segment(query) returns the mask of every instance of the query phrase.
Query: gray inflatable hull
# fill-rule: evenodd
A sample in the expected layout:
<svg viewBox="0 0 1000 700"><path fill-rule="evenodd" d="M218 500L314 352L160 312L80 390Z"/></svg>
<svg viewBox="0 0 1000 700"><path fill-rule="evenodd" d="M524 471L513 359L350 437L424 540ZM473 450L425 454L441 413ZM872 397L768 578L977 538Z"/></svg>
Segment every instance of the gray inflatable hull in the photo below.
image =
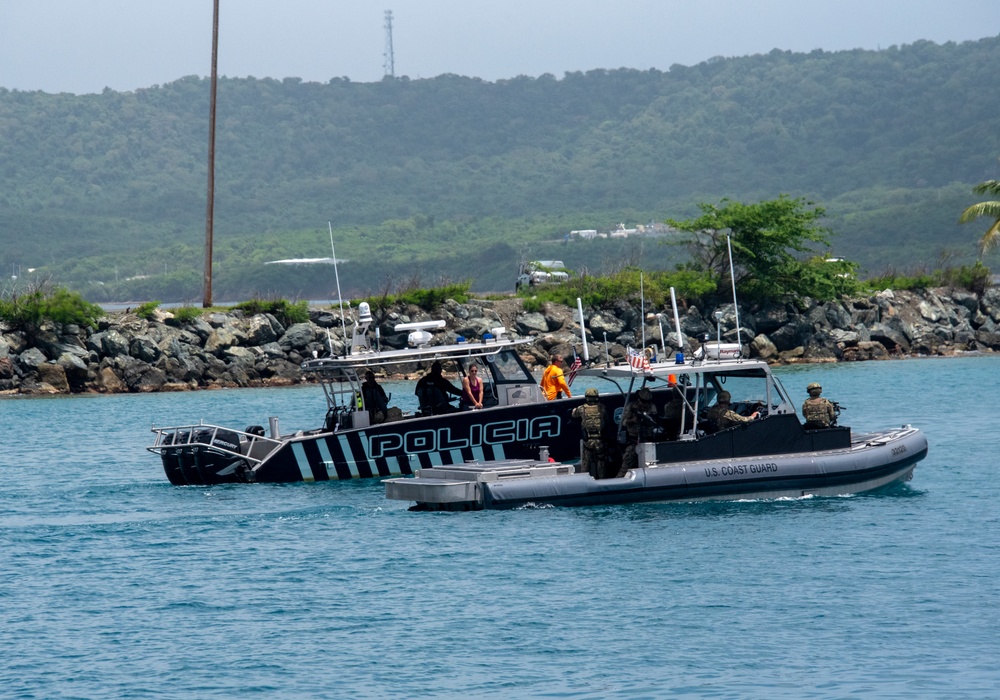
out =
<svg viewBox="0 0 1000 700"><path fill-rule="evenodd" d="M919 429L905 428L855 436L848 448L816 452L650 465L629 471L624 478L598 480L557 465L526 461L488 464L469 463L414 479L386 481L388 498L416 501L420 509L501 509L533 504L576 506L653 502L793 498L846 495L874 491L911 478L914 466L927 455L927 440Z"/></svg>

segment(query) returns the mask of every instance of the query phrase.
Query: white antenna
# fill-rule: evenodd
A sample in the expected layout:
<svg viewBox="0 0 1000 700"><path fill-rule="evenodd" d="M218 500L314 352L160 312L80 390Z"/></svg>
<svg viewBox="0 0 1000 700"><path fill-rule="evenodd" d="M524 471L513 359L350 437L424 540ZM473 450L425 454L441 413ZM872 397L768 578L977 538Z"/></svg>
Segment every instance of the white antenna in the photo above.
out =
<svg viewBox="0 0 1000 700"><path fill-rule="evenodd" d="M334 246L332 227L332 222L328 221L329 232L331 247L331 253L333 258L338 298L342 323L342 328L344 337L345 349L348 345L348 340L346 330L346 324L344 312L342 295L339 280L339 275Z"/></svg>
<svg viewBox="0 0 1000 700"><path fill-rule="evenodd" d="M683 354L684 350L684 342L679 321L679 317L674 286L670 288L673 312L677 337L678 348Z"/></svg>
<svg viewBox="0 0 1000 700"><path fill-rule="evenodd" d="M731 278L734 304L734 308L736 323L737 339L739 347L739 356L742 356L742 349L741 330L739 318L739 313L736 292L735 278L731 242L731 236L727 233L727 245L729 258Z"/></svg>
<svg viewBox="0 0 1000 700"><path fill-rule="evenodd" d="M644 295L643 274L640 270L640 287L641 309L641 317L640 321L641 325L641 333L642 343L641 347L645 350L646 345L645 334L645 322L644 299Z"/></svg>
<svg viewBox="0 0 1000 700"><path fill-rule="evenodd" d="M577 303L580 325L580 329L582 344L583 362L589 362L589 348L586 339L586 335L584 323L584 318L582 306L582 300L578 296Z"/></svg>

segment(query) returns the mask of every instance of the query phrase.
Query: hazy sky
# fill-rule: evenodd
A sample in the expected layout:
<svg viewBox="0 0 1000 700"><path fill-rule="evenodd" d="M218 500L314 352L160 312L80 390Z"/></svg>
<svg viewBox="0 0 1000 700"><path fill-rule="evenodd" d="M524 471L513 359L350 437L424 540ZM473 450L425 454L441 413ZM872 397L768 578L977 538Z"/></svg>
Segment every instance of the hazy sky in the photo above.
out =
<svg viewBox="0 0 1000 700"><path fill-rule="evenodd" d="M324 82L339 75L361 82L380 80L384 74L385 10L392 10L395 75L421 79L451 72L490 80L601 68L668 69L672 64L693 65L714 56L743 56L777 49L797 51L885 48L924 39L940 43L1000 35L1000 0L383 0L221 0L219 71L224 77L293 78ZM212 0L0 0L0 88L81 93L99 92L106 87L122 91L170 82L188 75L208 76L211 68Z"/></svg>

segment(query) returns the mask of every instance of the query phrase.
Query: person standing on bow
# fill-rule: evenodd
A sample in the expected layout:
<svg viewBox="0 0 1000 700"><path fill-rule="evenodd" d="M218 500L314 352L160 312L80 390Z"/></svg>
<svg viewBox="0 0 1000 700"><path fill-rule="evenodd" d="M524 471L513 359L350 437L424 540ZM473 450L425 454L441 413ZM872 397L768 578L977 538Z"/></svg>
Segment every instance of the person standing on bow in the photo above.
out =
<svg viewBox="0 0 1000 700"><path fill-rule="evenodd" d="M563 359L559 354L552 354L550 364L544 371L540 383L543 393L548 400L553 400L559 398L564 394L568 398L573 396L565 379L562 367Z"/></svg>
<svg viewBox="0 0 1000 700"><path fill-rule="evenodd" d="M483 398L484 390L482 381L478 378L478 367L473 364L469 368L466 376L462 378L463 392L460 402L460 406L462 410L482 409L483 405Z"/></svg>
<svg viewBox="0 0 1000 700"><path fill-rule="evenodd" d="M585 403L573 409L570 417L580 421L583 437L583 442L580 463L580 470L588 472L594 479L600 479L604 477L605 466L607 461L608 448L603 435L605 426L607 422L607 413L605 408L599 401L599 394L597 388L588 388L585 393Z"/></svg>
<svg viewBox="0 0 1000 700"><path fill-rule="evenodd" d="M805 422L805 429L821 429L830 427L836 423L836 411L832 402L821 396L822 388L819 383L813 382L806 387L809 397L802 406L802 412Z"/></svg>

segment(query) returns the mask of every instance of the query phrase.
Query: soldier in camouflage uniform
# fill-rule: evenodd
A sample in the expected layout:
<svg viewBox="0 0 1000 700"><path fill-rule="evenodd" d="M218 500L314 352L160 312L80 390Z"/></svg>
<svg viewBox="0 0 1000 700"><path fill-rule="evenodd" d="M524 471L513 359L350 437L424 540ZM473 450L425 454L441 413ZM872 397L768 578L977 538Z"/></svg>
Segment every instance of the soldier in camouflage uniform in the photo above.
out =
<svg viewBox="0 0 1000 700"><path fill-rule="evenodd" d="M583 435L583 448L581 454L580 467L581 471L586 471L595 479L603 479L608 449L603 434L604 428L607 423L607 414L605 408L598 400L598 389L590 388L585 391L585 403L572 410L571 416L580 421Z"/></svg>
<svg viewBox="0 0 1000 700"><path fill-rule="evenodd" d="M638 467L637 442L651 440L656 433L661 431L656 420L656 409L652 401L651 390L644 385L637 393L636 397L628 403L625 409L622 420L627 436L627 445L624 453L622 466L618 473L617 478L624 477L628 470Z"/></svg>
<svg viewBox="0 0 1000 700"><path fill-rule="evenodd" d="M809 397L802 406L802 413L805 420L805 429L817 429L828 428L836 423L836 411L833 403L826 399L821 397L822 388L820 384L813 382L806 387Z"/></svg>
<svg viewBox="0 0 1000 700"><path fill-rule="evenodd" d="M759 413L755 411L748 417L742 415L734 411L730 408L731 400L731 396L730 392L723 390L718 393L716 404L709 408L707 414L707 420L714 430L722 430L737 424L750 422L758 417Z"/></svg>

